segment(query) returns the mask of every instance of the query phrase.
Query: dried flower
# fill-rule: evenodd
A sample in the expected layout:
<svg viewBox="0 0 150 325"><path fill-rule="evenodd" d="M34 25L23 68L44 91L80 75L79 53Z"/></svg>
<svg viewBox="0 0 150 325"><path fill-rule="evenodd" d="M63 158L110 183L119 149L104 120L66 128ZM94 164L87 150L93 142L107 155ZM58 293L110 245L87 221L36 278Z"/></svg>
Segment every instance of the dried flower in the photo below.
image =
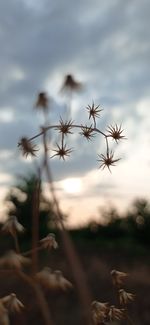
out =
<svg viewBox="0 0 150 325"><path fill-rule="evenodd" d="M95 136L95 132L94 134L93 131L92 125L90 126L89 127L85 125L86 126L82 126L81 124L81 129L83 131L79 133L84 136L88 141Z"/></svg>
<svg viewBox="0 0 150 325"><path fill-rule="evenodd" d="M66 144L62 144L62 146L59 146L56 142L56 144L58 148L57 150L53 150L57 153L55 154L50 158L56 157L54 156L59 156L60 160L62 158L64 161L65 159L65 157L68 156L69 156L69 155L72 151L72 149L70 148L67 149L66 146Z"/></svg>
<svg viewBox="0 0 150 325"><path fill-rule="evenodd" d="M97 301L93 301L91 305L92 311L92 316L95 324L97 324L101 323L105 321L108 314L109 308L109 303L105 302L107 303L102 303Z"/></svg>
<svg viewBox="0 0 150 325"><path fill-rule="evenodd" d="M72 75L70 74L69 74L65 76L65 79L61 90L64 91L78 91L82 88L82 84L76 81Z"/></svg>
<svg viewBox="0 0 150 325"><path fill-rule="evenodd" d="M133 301L134 301L135 297L135 295L131 293L126 292L124 289L120 289L119 292L119 297L120 305L125 305Z"/></svg>
<svg viewBox="0 0 150 325"><path fill-rule="evenodd" d="M120 127L116 125L114 126L109 126L107 130L108 131L108 135L107 136L111 137L117 142L121 139L125 138L126 137L122 135L123 130L121 129L121 125Z"/></svg>
<svg viewBox="0 0 150 325"><path fill-rule="evenodd" d="M30 262L31 261L27 258L22 256L23 255L17 254L17 253L13 251L11 251L7 252L1 259L0 257L0 266L3 267L7 267L12 269L16 269L20 270L24 264L29 264Z"/></svg>
<svg viewBox="0 0 150 325"><path fill-rule="evenodd" d="M44 238L41 240L40 241L41 246L46 249L50 249L52 248L56 249L58 248L58 244L55 239L55 234L51 233L49 234Z"/></svg>
<svg viewBox="0 0 150 325"><path fill-rule="evenodd" d="M119 161L120 159L121 158L117 159L113 159L114 155L114 153L112 152L109 153L109 151L106 155L106 156L102 154L101 155L97 155L101 158L97 160L101 163L99 167L100 168L104 169L106 167L108 168L111 173L110 166L115 166L115 163Z"/></svg>
<svg viewBox="0 0 150 325"><path fill-rule="evenodd" d="M91 106L89 105L88 104L87 109L89 112L89 119L92 117L94 121L95 124L95 118L100 116L100 112L104 109L99 109L100 106L98 105L99 106L95 106L94 101Z"/></svg>
<svg viewBox="0 0 150 325"><path fill-rule="evenodd" d="M72 283L65 278L60 270L56 270L55 272L54 270L54 273L56 281L58 288L59 288L65 291L68 289L72 288L73 287Z"/></svg>
<svg viewBox="0 0 150 325"><path fill-rule="evenodd" d="M11 294L0 299L0 300L2 303L6 308L9 312L20 312L23 307L24 309L24 306L20 300L16 297L16 294L12 293Z"/></svg>
<svg viewBox="0 0 150 325"><path fill-rule="evenodd" d="M44 269L36 274L36 278L42 286L43 287L47 289L49 288L55 290L59 290L57 289L64 290L64 291L70 288L72 288L72 284L63 276L61 271L57 271L51 272L53 271L49 268L45 267Z"/></svg>
<svg viewBox="0 0 150 325"><path fill-rule="evenodd" d="M18 221L16 216L9 216L8 220L6 221L2 227L2 231L7 232L5 233L9 233L13 236L17 235L16 234L16 232L23 232L25 229Z"/></svg>
<svg viewBox="0 0 150 325"><path fill-rule="evenodd" d="M115 270L112 270L110 274L111 274L113 283L114 286L118 286L119 287L123 284L124 284L125 281L128 276L128 274L126 273Z"/></svg>
<svg viewBox="0 0 150 325"><path fill-rule="evenodd" d="M39 150L37 149L36 145L32 144L32 142L26 137L22 137L20 140L19 144L18 142L18 147L21 147L21 149L24 157L25 155L26 157L30 154L32 156L36 156L35 152Z"/></svg>
<svg viewBox="0 0 150 325"><path fill-rule="evenodd" d="M119 321L125 318L125 309L121 309L117 308L116 307L112 305L111 307L110 305L110 309L108 314L110 321L114 321L117 320Z"/></svg>
<svg viewBox="0 0 150 325"><path fill-rule="evenodd" d="M72 127L73 121L71 120L65 122L61 119L63 118L60 118L60 125L55 128L58 130L60 130L58 131L64 135L71 134L73 133L70 131Z"/></svg>
<svg viewBox="0 0 150 325"><path fill-rule="evenodd" d="M48 98L46 93L45 92L41 92L38 94L37 103L36 101L36 106L37 108L41 108L45 110L49 109L48 108Z"/></svg>

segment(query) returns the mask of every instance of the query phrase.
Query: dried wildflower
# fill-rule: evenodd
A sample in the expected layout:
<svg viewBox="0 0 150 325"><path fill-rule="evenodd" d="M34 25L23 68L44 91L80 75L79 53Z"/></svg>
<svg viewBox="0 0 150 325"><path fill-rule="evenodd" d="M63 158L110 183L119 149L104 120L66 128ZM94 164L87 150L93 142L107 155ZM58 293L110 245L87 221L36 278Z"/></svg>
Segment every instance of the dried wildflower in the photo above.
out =
<svg viewBox="0 0 150 325"><path fill-rule="evenodd" d="M108 168L111 173L110 166L115 166L115 163L119 161L120 159L121 158L117 159L113 159L114 155L114 153L112 152L109 153L109 151L106 155L106 156L102 154L101 155L97 155L101 158L97 160L101 163L99 167L100 168L104 169L106 167Z"/></svg>
<svg viewBox="0 0 150 325"><path fill-rule="evenodd" d="M84 136L88 141L92 139L90 138L92 138L96 135L93 133L93 131L92 125L89 127L85 125L86 126L82 126L81 124L81 128L82 132L79 133Z"/></svg>
<svg viewBox="0 0 150 325"><path fill-rule="evenodd" d="M69 156L69 155L72 151L72 149L70 148L67 149L66 146L66 144L62 144L62 146L59 146L56 142L56 144L58 148L57 150L53 150L57 153L55 154L50 158L56 157L54 156L59 156L60 160L62 158L64 161L65 159L65 157L68 156Z"/></svg>
<svg viewBox="0 0 150 325"><path fill-rule="evenodd" d="M60 125L55 128L58 130L60 130L58 131L64 135L71 134L73 133L70 131L72 128L73 121L71 120L65 122L61 119L63 118L60 118Z"/></svg>
<svg viewBox="0 0 150 325"><path fill-rule="evenodd" d="M88 104L87 109L89 112L89 119L92 117L94 121L95 124L95 118L100 116L100 111L101 113L102 109L99 109L99 105L97 106L95 106L94 101L91 106L89 105Z"/></svg>
<svg viewBox="0 0 150 325"><path fill-rule="evenodd" d="M115 126L109 126L107 130L108 132L108 136L111 137L117 142L121 139L125 138L126 137L122 135L123 130L121 129L121 125L119 128L116 124Z"/></svg>
<svg viewBox="0 0 150 325"><path fill-rule="evenodd" d="M50 268L46 267L44 267L40 272L36 273L36 278L38 282L39 282L42 287L47 288L53 288L53 284L54 280L53 274Z"/></svg>
<svg viewBox="0 0 150 325"><path fill-rule="evenodd" d="M58 244L55 239L55 234L51 233L49 234L44 238L41 240L40 241L41 246L46 249L50 249L52 248L56 249L58 248Z"/></svg>
<svg viewBox="0 0 150 325"><path fill-rule="evenodd" d="M73 287L72 283L65 278L60 270L56 270L55 272L54 270L54 273L56 281L58 288L63 290L66 291L67 289L71 289Z"/></svg>
<svg viewBox="0 0 150 325"><path fill-rule="evenodd" d="M11 294L0 299L0 300L2 303L6 308L9 312L20 312L23 307L24 309L24 306L20 300L16 297L16 294L12 293Z"/></svg>
<svg viewBox="0 0 150 325"><path fill-rule="evenodd" d="M124 283L128 276L128 274L126 273L115 270L112 270L110 274L111 274L113 283L114 286L118 286L119 288L123 283L124 285Z"/></svg>
<svg viewBox="0 0 150 325"><path fill-rule="evenodd" d="M48 108L48 98L46 93L45 92L41 92L38 94L37 103L36 101L36 106L37 108L41 108L45 110L49 109Z"/></svg>
<svg viewBox="0 0 150 325"><path fill-rule="evenodd" d="M93 301L91 305L92 313L92 317L95 324L97 324L101 323L105 321L108 314L109 308L109 303L102 303L97 301Z"/></svg>
<svg viewBox="0 0 150 325"><path fill-rule="evenodd" d="M5 256L3 256L0 260L0 267L4 267L8 268L7 267L12 269L16 269L20 270L22 267L22 265L29 264L30 262L31 261L27 258L22 256L23 255L17 254L17 253L13 251L8 251L10 252L7 252Z"/></svg>
<svg viewBox="0 0 150 325"><path fill-rule="evenodd" d="M135 297L135 295L131 293L126 292L124 289L120 289L119 292L119 297L120 305L125 305L133 301L134 301Z"/></svg>
<svg viewBox="0 0 150 325"><path fill-rule="evenodd" d="M21 147L21 149L24 157L25 155L26 157L30 154L32 156L36 156L35 152L39 150L37 149L36 145L32 144L32 142L26 137L22 137L20 140L19 144L18 142L18 147Z"/></svg>
<svg viewBox="0 0 150 325"><path fill-rule="evenodd" d="M47 289L49 288L54 290L58 290L58 289L62 290L66 290L70 288L72 288L72 284L62 275L61 271L57 271L51 272L53 271L49 268L45 267L44 269L36 274L36 278L38 281L42 286L43 287Z"/></svg>
<svg viewBox="0 0 150 325"><path fill-rule="evenodd" d="M112 305L111 307L110 305L110 309L108 314L110 321L114 321L117 320L119 321L125 318L125 309L121 309L117 308L116 307Z"/></svg>
<svg viewBox="0 0 150 325"><path fill-rule="evenodd" d="M13 236L17 235L16 234L16 232L23 232L25 229L18 221L16 216L10 216L7 221L6 221L2 227L2 231L7 232L5 233L9 233Z"/></svg>
<svg viewBox="0 0 150 325"><path fill-rule="evenodd" d="M63 85L61 89L63 91L78 91L82 88L82 84L79 82L77 82L71 74L69 74L65 76L65 79Z"/></svg>
<svg viewBox="0 0 150 325"><path fill-rule="evenodd" d="M3 325L9 325L10 324L9 320L8 311L7 310L1 301L1 298L0 300L0 324Z"/></svg>

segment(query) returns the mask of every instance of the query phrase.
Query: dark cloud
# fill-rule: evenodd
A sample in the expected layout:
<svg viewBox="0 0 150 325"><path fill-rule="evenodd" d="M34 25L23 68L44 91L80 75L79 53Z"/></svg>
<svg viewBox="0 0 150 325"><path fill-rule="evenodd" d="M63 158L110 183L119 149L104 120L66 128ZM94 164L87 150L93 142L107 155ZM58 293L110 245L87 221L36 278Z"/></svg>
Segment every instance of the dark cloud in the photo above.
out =
<svg viewBox="0 0 150 325"><path fill-rule="evenodd" d="M39 131L38 124L42 125L43 121L33 109L37 93L47 85L50 97L55 93L52 112L52 120L57 121L64 110L64 102L59 92L59 88L66 73L73 73L81 80L86 81L85 90L80 94L79 99L85 106L91 103L93 99L104 107L105 111L98 125L104 130L114 116L114 108L120 114L118 120L127 124L130 120L140 123L140 118L137 108L137 103L144 98L149 97L150 74L149 62L150 52L149 34L150 24L149 14L150 10L150 4L148 0L120 0L114 0L105 2L85 0L76 1L70 0L53 1L43 0L40 4L36 1L2 0L0 4L0 42L1 46L0 65L0 112L11 110L14 115L10 122L0 122L0 150L6 149L14 152L15 157L10 160L2 158L0 162L2 171L15 174L18 168L24 172L33 168L28 163L24 163L17 155L17 144L20 137L26 135L30 137ZM71 175L77 176L84 175L90 170L98 167L97 153L105 152L105 146L102 139L97 137L92 144L86 145L79 136L71 143L76 149L71 158L64 163L56 159L52 160L52 169L56 180L62 179ZM75 111L75 119L90 122L80 108ZM53 87L49 90L48 84ZM56 85L52 83L57 80Z"/></svg>

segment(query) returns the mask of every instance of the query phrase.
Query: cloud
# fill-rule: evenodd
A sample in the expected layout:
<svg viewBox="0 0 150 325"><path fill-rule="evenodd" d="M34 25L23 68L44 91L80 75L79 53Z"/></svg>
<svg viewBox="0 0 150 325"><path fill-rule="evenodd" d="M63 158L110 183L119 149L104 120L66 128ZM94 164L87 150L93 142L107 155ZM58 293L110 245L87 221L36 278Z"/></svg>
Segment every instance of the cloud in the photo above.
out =
<svg viewBox="0 0 150 325"><path fill-rule="evenodd" d="M0 67L0 160L1 172L8 173L14 175L18 170L26 173L34 168L20 158L17 149L18 140L22 136L32 136L39 131L39 127L43 122L42 116L33 110L37 94L40 90L46 90L53 99L51 106L50 118L53 122L57 122L61 115L65 114L65 100L59 92L65 74L70 73L74 74L79 81L85 82L84 91L79 95L74 96L72 107L73 119L79 123L90 123L85 107L94 100L96 104L100 104L105 109L97 125L104 131L109 124L122 123L127 140L115 148L112 142L112 147L117 150L116 154L124 159L116 168L113 177L101 186L105 193L111 186L112 178L116 193L120 193L125 185L126 193L131 185L130 181L134 175L133 191L136 195L136 178L143 184L141 193L147 193L146 177L149 171L149 157L150 153L149 146L149 111L150 97L149 93L150 79L150 69L149 64L150 50L149 35L150 23L149 16L150 4L148 0L130 0L125 1L115 0L105 2L85 0L75 1L71 0L53 1L45 0L41 2L25 0L2 0L0 4L0 42L1 46ZM69 144L75 148L70 159L64 163L56 159L51 161L55 182L71 176L86 177L90 171L98 168L97 154L105 153L105 145L102 138L98 137L89 145L76 132L76 136L69 139ZM99 193L98 184L92 183L90 190L93 197ZM55 138L49 146L54 148ZM134 169L135 164L144 167ZM135 173L129 173L133 169ZM142 148L144 143L144 152Z"/></svg>

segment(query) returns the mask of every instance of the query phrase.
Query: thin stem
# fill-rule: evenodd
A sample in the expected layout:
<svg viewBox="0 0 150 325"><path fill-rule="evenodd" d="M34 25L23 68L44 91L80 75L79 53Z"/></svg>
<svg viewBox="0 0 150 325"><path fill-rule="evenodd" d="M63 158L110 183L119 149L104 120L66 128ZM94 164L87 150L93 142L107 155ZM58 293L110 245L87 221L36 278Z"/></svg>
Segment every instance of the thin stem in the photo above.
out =
<svg viewBox="0 0 150 325"><path fill-rule="evenodd" d="M33 252L34 250L34 252L37 251L43 250L43 247L42 246L38 247L40 246L36 247L33 249L27 251L21 254L24 256L26 256L32 254Z"/></svg>
<svg viewBox="0 0 150 325"><path fill-rule="evenodd" d="M20 254L20 248L18 238L16 231L15 232L13 236L15 245L15 247L17 254Z"/></svg>
<svg viewBox="0 0 150 325"><path fill-rule="evenodd" d="M39 172L39 176L35 183L35 188L33 194L33 203L32 208L33 206L32 217L32 270L33 274L36 273L38 266L38 258L37 249L39 238L39 209L40 191L40 170Z"/></svg>
<svg viewBox="0 0 150 325"><path fill-rule="evenodd" d="M107 156L109 156L109 145L107 136L105 136L106 144L106 148Z"/></svg>
<svg viewBox="0 0 150 325"><path fill-rule="evenodd" d="M45 134L44 133L51 129L55 129L59 128L60 125L58 124L56 125L52 125L42 128L42 131L34 136L28 139L30 141L35 140L33 139L37 138L41 136ZM93 128L91 127L89 127L90 130L99 133L105 137L107 137L107 135L103 132L94 126ZM72 128L76 128L83 129L85 127L87 130L88 128L87 126L77 125L76 124L72 124L71 127Z"/></svg>
<svg viewBox="0 0 150 325"><path fill-rule="evenodd" d="M50 188L50 191L52 195L54 204L56 209L56 212L60 226L61 230L60 232L65 252L72 270L73 275L78 291L81 302L83 307L84 315L84 316L86 320L86 324L89 325L91 324L91 319L90 306L92 299L91 300L91 295L88 289L85 278L85 274L82 269L79 259L77 255L71 239L63 224L62 215L57 198L55 192L52 176L50 168L48 164L47 154L46 133L46 131L43 135L43 142L45 150L45 169L49 184Z"/></svg>

